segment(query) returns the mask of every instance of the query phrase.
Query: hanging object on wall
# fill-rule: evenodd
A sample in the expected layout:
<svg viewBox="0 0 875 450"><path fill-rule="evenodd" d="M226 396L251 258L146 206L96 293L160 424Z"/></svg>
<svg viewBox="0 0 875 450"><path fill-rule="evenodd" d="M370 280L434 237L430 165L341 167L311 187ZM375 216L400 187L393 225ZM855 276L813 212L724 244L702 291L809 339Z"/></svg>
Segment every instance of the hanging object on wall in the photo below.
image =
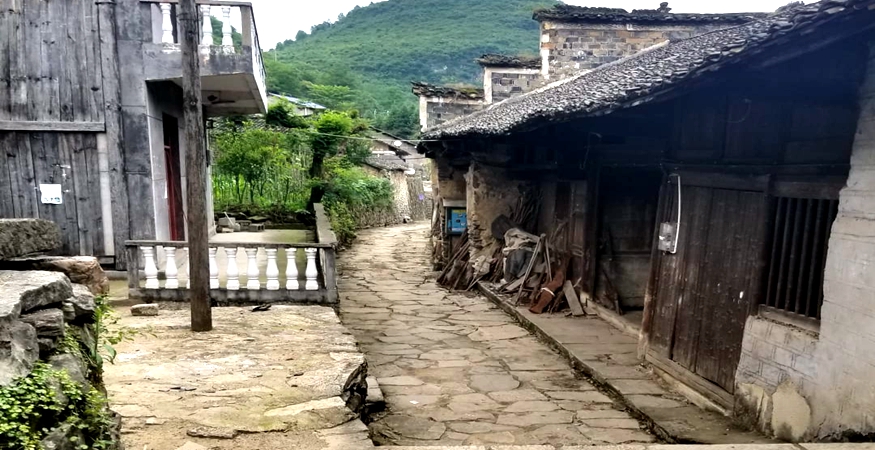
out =
<svg viewBox="0 0 875 450"><path fill-rule="evenodd" d="M52 204L59 205L63 204L63 192L62 185L58 184L40 184L39 188L41 195L41 203L46 204Z"/></svg>

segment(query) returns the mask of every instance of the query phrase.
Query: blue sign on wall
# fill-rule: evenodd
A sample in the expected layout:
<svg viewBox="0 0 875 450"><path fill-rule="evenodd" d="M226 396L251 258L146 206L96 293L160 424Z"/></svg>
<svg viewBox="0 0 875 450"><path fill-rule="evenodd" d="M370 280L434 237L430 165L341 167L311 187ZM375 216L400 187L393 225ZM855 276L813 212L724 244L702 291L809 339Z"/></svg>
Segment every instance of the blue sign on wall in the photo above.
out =
<svg viewBox="0 0 875 450"><path fill-rule="evenodd" d="M447 229L449 234L462 234L465 230L467 226L467 216L466 209L462 208L449 208L447 215Z"/></svg>

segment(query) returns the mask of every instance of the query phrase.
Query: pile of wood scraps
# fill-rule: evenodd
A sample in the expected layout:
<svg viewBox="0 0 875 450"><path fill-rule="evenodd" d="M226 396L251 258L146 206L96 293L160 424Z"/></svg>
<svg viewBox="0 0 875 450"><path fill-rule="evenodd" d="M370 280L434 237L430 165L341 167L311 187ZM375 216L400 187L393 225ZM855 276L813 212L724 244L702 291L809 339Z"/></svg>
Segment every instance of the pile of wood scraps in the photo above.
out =
<svg viewBox="0 0 875 450"><path fill-rule="evenodd" d="M468 263L470 259L470 242L468 237L467 229L461 237L452 251L452 256L446 263L443 270L437 280L438 284L443 286L455 290L462 288L468 289L478 280L473 280L473 270Z"/></svg>
<svg viewBox="0 0 875 450"><path fill-rule="evenodd" d="M566 278L569 260L560 256L551 248L550 240L546 235L542 235L538 238L536 246L527 266L524 275L514 280L510 280L498 288L500 293L514 295L514 305L526 304L530 305L529 310L536 314L560 311L567 304L573 315L580 316L585 314L574 286Z"/></svg>

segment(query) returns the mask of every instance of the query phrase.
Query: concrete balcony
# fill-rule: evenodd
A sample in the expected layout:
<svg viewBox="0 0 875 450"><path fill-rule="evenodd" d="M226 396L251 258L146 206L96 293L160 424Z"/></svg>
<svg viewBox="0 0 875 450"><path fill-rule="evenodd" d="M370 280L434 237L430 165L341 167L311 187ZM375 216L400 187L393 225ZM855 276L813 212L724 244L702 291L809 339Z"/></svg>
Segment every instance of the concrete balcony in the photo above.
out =
<svg viewBox="0 0 875 450"><path fill-rule="evenodd" d="M265 74L255 21L251 4L246 2L216 1L197 1L200 8L200 47L203 99L206 115L211 117L244 114L265 113L267 106L267 96ZM147 81L172 81L181 85L182 71L176 1L141 0L151 9L151 40L143 45L145 77ZM219 30L214 30L211 16L221 21L221 41L217 37ZM234 42L238 32L241 38Z"/></svg>

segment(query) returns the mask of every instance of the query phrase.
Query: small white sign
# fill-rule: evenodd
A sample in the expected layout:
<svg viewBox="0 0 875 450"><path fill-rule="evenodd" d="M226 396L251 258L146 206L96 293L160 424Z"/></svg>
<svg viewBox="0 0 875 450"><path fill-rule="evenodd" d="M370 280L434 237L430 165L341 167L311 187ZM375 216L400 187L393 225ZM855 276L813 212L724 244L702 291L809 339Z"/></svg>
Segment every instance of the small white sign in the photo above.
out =
<svg viewBox="0 0 875 450"><path fill-rule="evenodd" d="M42 204L54 204L59 205L63 203L62 185L58 184L40 184L41 200Z"/></svg>

